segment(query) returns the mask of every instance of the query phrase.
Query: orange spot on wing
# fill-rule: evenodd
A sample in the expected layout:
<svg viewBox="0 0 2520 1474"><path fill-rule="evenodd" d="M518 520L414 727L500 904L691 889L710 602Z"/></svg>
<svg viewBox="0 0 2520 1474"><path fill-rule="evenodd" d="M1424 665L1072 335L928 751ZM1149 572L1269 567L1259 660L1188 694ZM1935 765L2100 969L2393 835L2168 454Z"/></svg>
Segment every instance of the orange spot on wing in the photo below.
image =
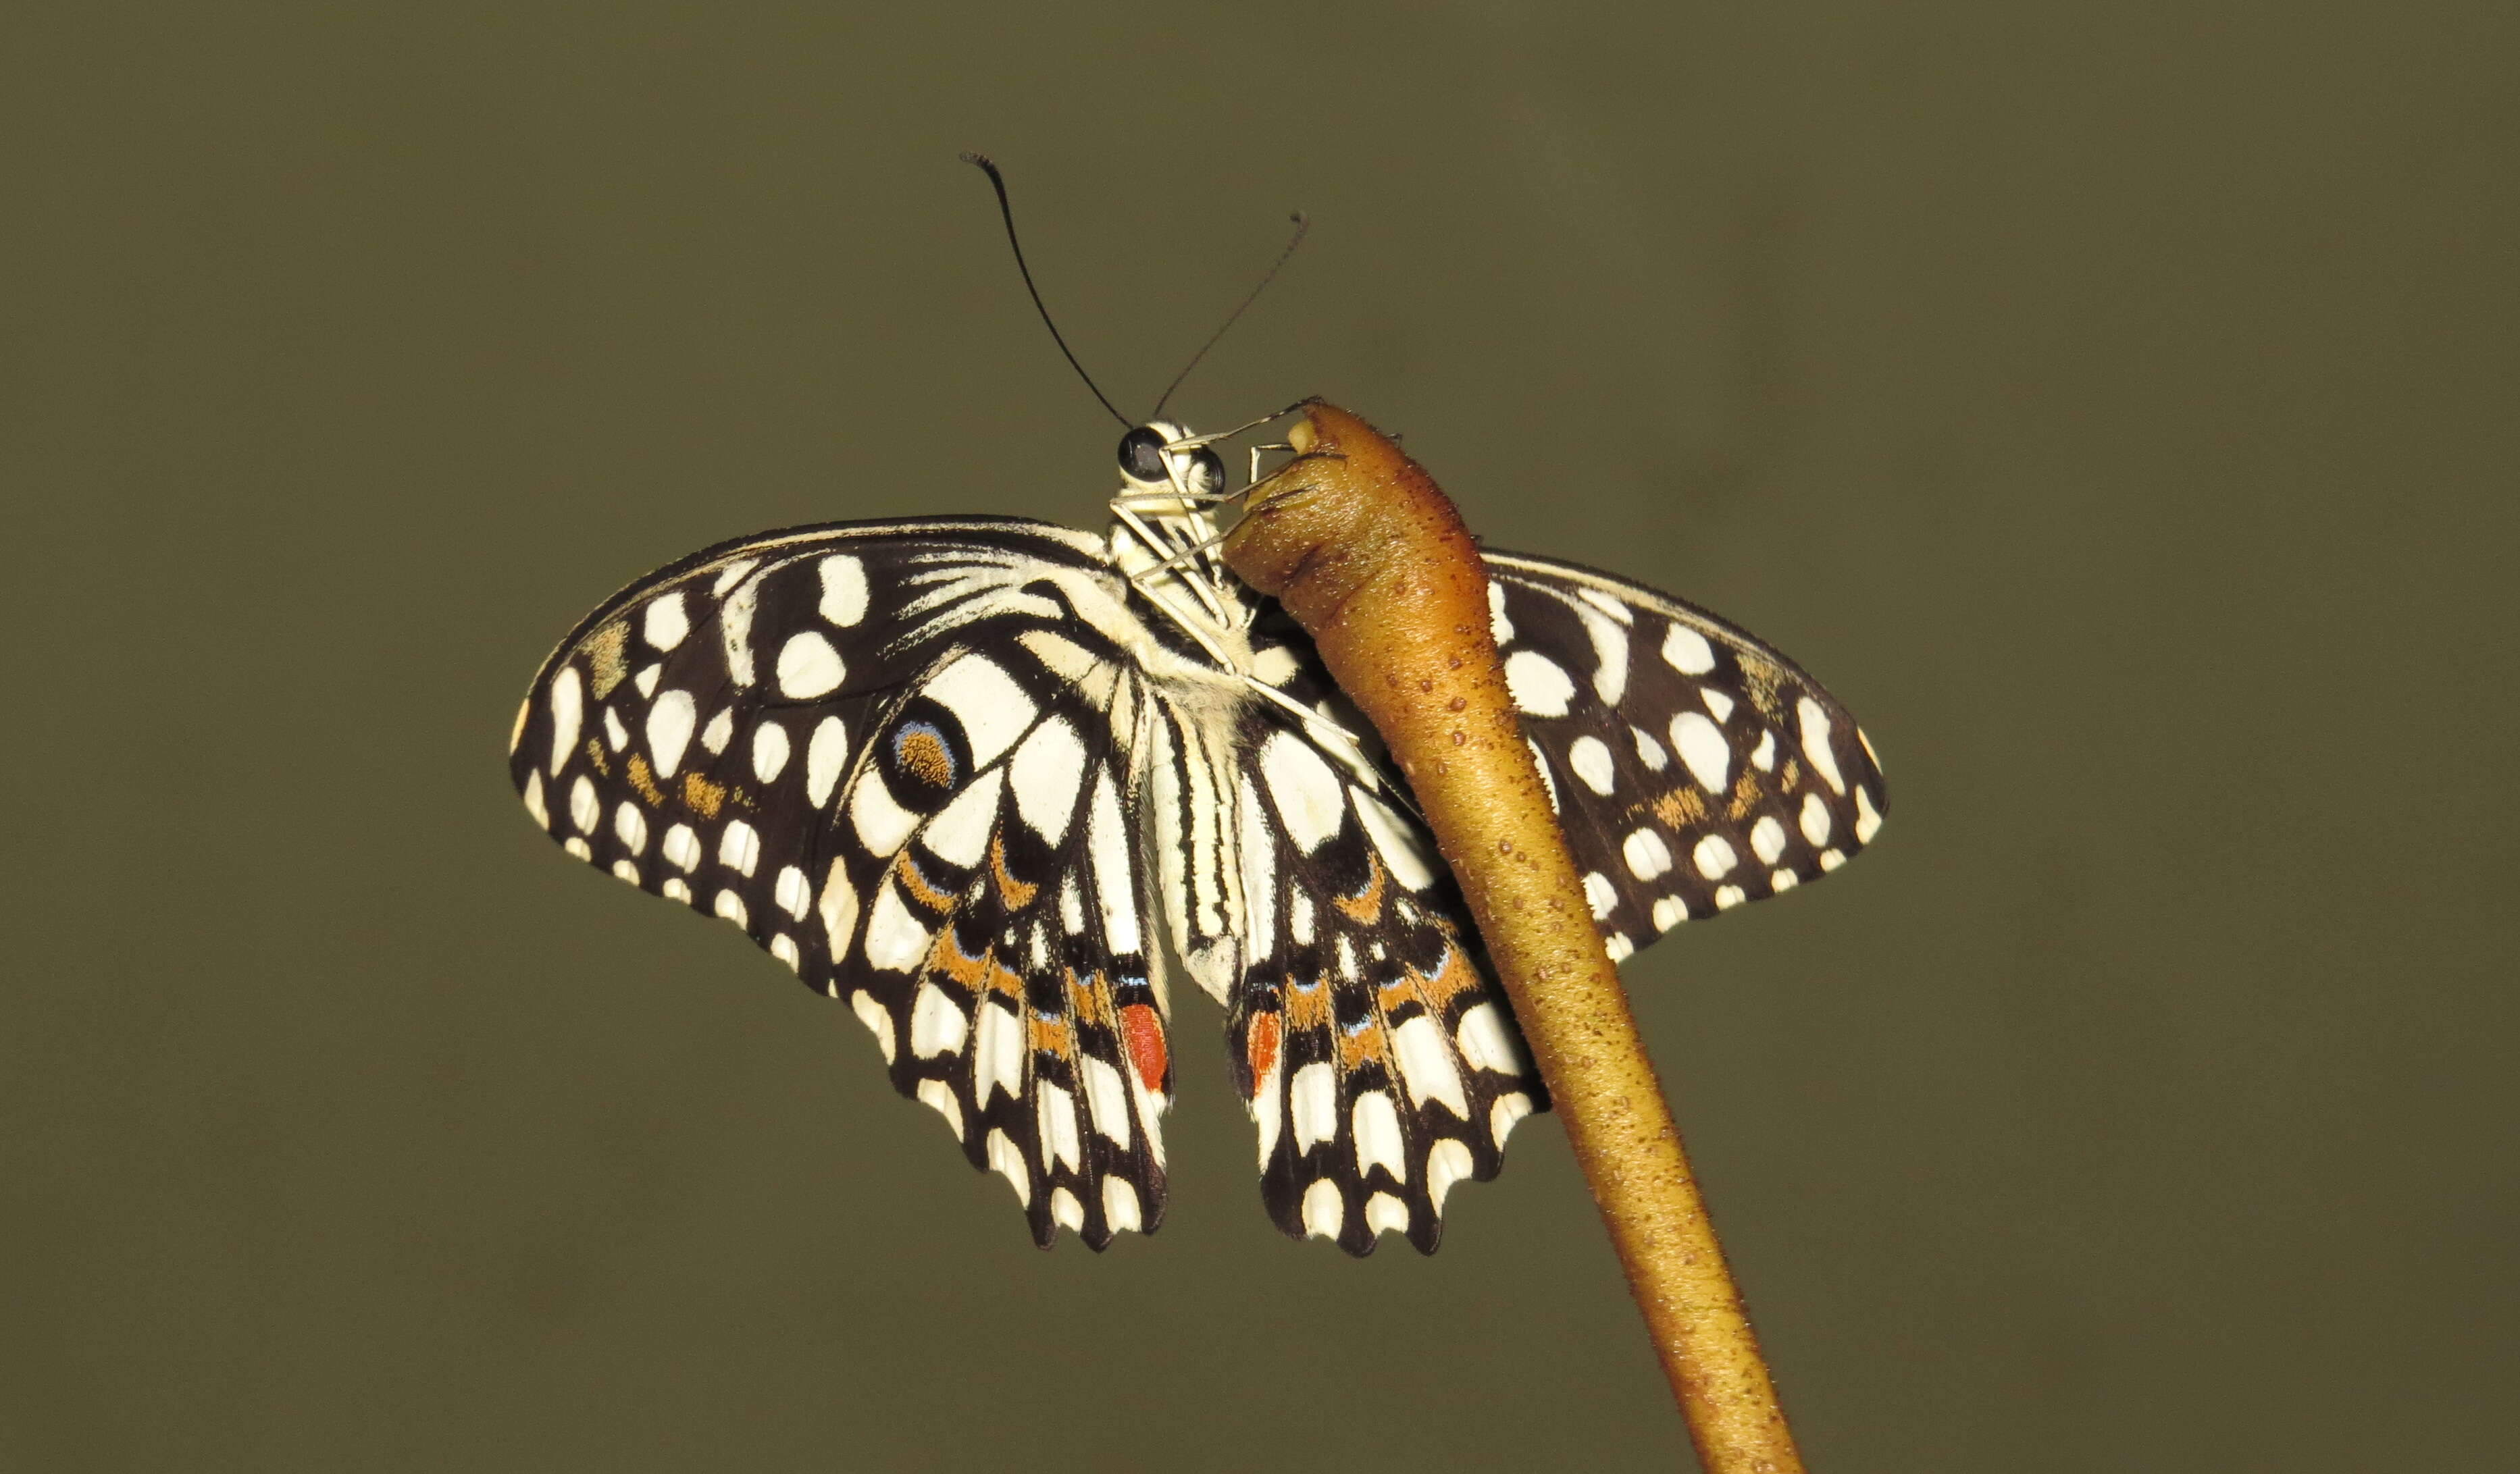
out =
<svg viewBox="0 0 2520 1474"><path fill-rule="evenodd" d="M1018 911L1029 905L1039 892L1040 886L1017 881L1007 870L1003 845L1003 833L992 834L989 854L990 870L1004 903L1010 911Z"/></svg>
<svg viewBox="0 0 2520 1474"><path fill-rule="evenodd" d="M941 914L953 911L955 897L935 887L913 861L906 848L892 865L892 872L899 881L905 894L931 913Z"/></svg>
<svg viewBox="0 0 2520 1474"><path fill-rule="evenodd" d="M1278 1059L1281 1042L1281 1026L1278 1014L1274 1012L1262 1012L1253 1016L1248 1028L1246 1042L1247 1059L1255 1082L1265 1078Z"/></svg>
<svg viewBox="0 0 2520 1474"><path fill-rule="evenodd" d="M1481 980L1462 950L1457 946L1448 949L1443 962L1434 975L1428 976L1411 971L1411 975L1418 978L1424 991L1429 1007L1441 1020L1449 1004L1460 994L1478 988Z"/></svg>
<svg viewBox="0 0 2520 1474"><path fill-rule="evenodd" d="M699 773L695 771L686 774L683 785L683 796L687 804L704 818L713 819L717 817L727 793L726 786L709 782Z"/></svg>
<svg viewBox="0 0 2520 1474"><path fill-rule="evenodd" d="M1323 981L1310 989L1290 986L1283 992L1284 1024L1299 1029L1329 1027L1333 1021L1330 985Z"/></svg>
<svg viewBox="0 0 2520 1474"><path fill-rule="evenodd" d="M1146 1089L1159 1093L1165 1089L1168 1067L1168 1055L1162 1020L1156 1009L1148 1005L1138 1004L1125 1006L1120 1011L1121 1031L1132 1066Z"/></svg>
<svg viewBox="0 0 2520 1474"><path fill-rule="evenodd" d="M628 760L627 773L628 781L645 801L652 805L663 805L666 795L656 783L652 770L643 754L633 753Z"/></svg>
<svg viewBox="0 0 2520 1474"><path fill-rule="evenodd" d="M1361 926L1371 926L1380 918L1385 883L1384 871L1377 857L1369 852L1368 857L1372 871L1370 879L1355 895L1334 897L1332 904Z"/></svg>

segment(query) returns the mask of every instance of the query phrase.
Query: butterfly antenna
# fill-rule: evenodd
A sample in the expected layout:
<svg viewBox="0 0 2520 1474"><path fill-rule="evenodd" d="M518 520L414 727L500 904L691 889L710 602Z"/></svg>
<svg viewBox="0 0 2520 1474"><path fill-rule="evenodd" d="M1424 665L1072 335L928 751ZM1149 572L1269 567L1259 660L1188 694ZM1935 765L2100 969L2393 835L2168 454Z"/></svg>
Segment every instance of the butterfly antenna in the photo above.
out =
<svg viewBox="0 0 2520 1474"><path fill-rule="evenodd" d="M994 188L1019 272L1038 312L1067 361L1099 401L1125 427L1134 427L1134 424L1114 406L1094 381L1067 344L1048 310L1029 271L1012 217L1007 187L998 166L987 156L974 153L964 153L959 157L985 172Z"/></svg>
<svg viewBox="0 0 2520 1474"><path fill-rule="evenodd" d="M1197 365L1271 284L1302 242L1309 229L1309 220L1298 210L1289 216L1295 228L1292 236L1277 260L1251 291L1198 350L1166 389L1148 420L1158 419L1172 395Z"/></svg>

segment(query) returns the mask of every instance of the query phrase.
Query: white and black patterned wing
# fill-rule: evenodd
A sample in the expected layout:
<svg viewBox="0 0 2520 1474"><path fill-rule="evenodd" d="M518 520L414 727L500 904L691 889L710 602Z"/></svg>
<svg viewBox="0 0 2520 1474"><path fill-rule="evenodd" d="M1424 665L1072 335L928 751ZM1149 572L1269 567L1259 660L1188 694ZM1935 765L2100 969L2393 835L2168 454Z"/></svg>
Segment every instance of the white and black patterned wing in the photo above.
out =
<svg viewBox="0 0 2520 1474"><path fill-rule="evenodd" d="M1119 1228L1152 1229L1166 1200L1158 1119L1170 1091L1159 975L1141 921L1148 908L1128 808L1134 718L1112 719L1133 689L1123 665L1094 653L1126 594L1096 538L1047 524L988 517L810 527L722 545L646 577L591 614L548 661L520 711L510 763L528 811L574 854L636 885L730 919L815 988L846 1001L878 1040L897 1089L942 1114L973 1163L1010 1179L1042 1244L1063 1225L1099 1248Z"/></svg>
<svg viewBox="0 0 2520 1474"><path fill-rule="evenodd" d="M1622 958L1679 923L1779 892L1831 871L1873 838L1886 812L1886 792L1871 748L1845 708L1789 659L1739 628L1678 599L1591 568L1526 555L1487 552L1492 620L1509 688L1580 866L1598 923L1614 958Z"/></svg>
<svg viewBox="0 0 2520 1474"><path fill-rule="evenodd" d="M1232 1072L1256 1124L1263 1203L1289 1235L1328 1237L1353 1256L1370 1253L1382 1231L1401 1232L1423 1253L1436 1248L1446 1195L1461 1179L1493 1179L1512 1124L1547 1102L1449 872L1383 771L1379 748L1283 615L1271 615L1258 630L1262 668L1292 703L1323 715L1311 725L1274 704L1251 702L1231 725L1202 724L1196 712L1161 706L1149 731L1148 816L1175 948L1225 1008ZM1273 638L1288 657L1269 658Z"/></svg>

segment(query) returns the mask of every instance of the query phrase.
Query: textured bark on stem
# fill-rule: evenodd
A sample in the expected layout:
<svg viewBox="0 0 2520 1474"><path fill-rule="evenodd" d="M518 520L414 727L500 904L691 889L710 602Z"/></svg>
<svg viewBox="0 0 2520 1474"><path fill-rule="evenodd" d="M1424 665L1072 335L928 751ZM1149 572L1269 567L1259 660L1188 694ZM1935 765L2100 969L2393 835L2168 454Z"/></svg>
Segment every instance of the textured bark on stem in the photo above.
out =
<svg viewBox="0 0 2520 1474"><path fill-rule="evenodd" d="M1605 953L1575 865L1521 733L1489 625L1486 577L1475 544L1450 501L1426 472L1360 418L1314 400L1288 437L1302 458L1263 489L1222 545L1226 561L1251 586L1278 599L1312 636L1329 671L1376 728L1407 778L1476 921L1605 1223L1708 1474L1793 1474L1803 1468L1615 970Z"/></svg>

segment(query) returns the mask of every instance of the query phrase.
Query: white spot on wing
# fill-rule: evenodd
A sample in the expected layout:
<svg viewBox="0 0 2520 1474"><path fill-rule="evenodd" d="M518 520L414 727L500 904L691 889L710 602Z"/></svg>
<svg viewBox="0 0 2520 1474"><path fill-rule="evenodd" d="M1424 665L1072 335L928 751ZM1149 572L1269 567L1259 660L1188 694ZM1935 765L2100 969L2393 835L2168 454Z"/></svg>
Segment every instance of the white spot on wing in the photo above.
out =
<svg viewBox="0 0 2520 1474"><path fill-rule="evenodd" d="M1301 1215L1303 1226L1309 1235L1335 1238L1343 1226L1344 1204L1336 1184L1325 1180L1314 1183L1307 1190L1302 1200Z"/></svg>
<svg viewBox="0 0 2520 1474"><path fill-rule="evenodd" d="M672 778L680 765L696 726L696 709L692 693L679 690L669 690L658 696L651 707L644 725L655 772L661 778Z"/></svg>
<svg viewBox="0 0 2520 1474"><path fill-rule="evenodd" d="M1421 1105L1429 1099L1443 1102L1457 1118L1468 1119L1468 1110L1463 1086L1439 1025L1430 1017L1420 1013L1393 1029L1394 1051L1412 1102Z"/></svg>
<svg viewBox="0 0 2520 1474"><path fill-rule="evenodd" d="M1641 728L1631 726L1630 730L1640 761L1651 772L1660 773L1668 764L1668 755L1662 744Z"/></svg>
<svg viewBox="0 0 2520 1474"><path fill-rule="evenodd" d="M1316 1061L1297 1070L1289 1086L1289 1104L1294 1142L1298 1152L1307 1150L1317 1142L1329 1139L1336 1132L1336 1085L1331 1065Z"/></svg>
<svg viewBox="0 0 2520 1474"><path fill-rule="evenodd" d="M984 1002L976 1011L974 1034L974 1099L984 1111L995 1092L1003 1091L1012 1099L1023 1098L1024 1030L1021 1020L1008 1007Z"/></svg>
<svg viewBox="0 0 2520 1474"><path fill-rule="evenodd" d="M1010 768L1016 812L1049 845L1061 844L1074 812L1087 762L1083 746L1065 718L1054 718L1040 725L1017 749Z"/></svg>
<svg viewBox="0 0 2520 1474"><path fill-rule="evenodd" d="M550 819L544 792L541 770L529 770L522 797L524 807L537 824L547 831L550 827Z"/></svg>
<svg viewBox="0 0 2520 1474"><path fill-rule="evenodd" d="M1529 716L1559 717L1566 715L1575 688L1565 671L1555 662L1534 650L1518 650L1504 662L1509 695L1516 709Z"/></svg>
<svg viewBox="0 0 2520 1474"><path fill-rule="evenodd" d="M1103 1179L1103 1198L1105 1222L1113 1230L1141 1231L1143 1228L1141 1203L1135 1188L1127 1180L1114 1176Z"/></svg>
<svg viewBox="0 0 2520 1474"><path fill-rule="evenodd" d="M807 912L811 901L811 887L803 871L797 867L790 865L782 868L777 873L774 884L774 900L792 919L802 920Z"/></svg>
<svg viewBox="0 0 2520 1474"><path fill-rule="evenodd" d="M841 686L846 670L837 650L822 634L809 630L792 635L782 647L777 661L777 681L783 694L793 699L808 699L827 695Z"/></svg>
<svg viewBox="0 0 2520 1474"><path fill-rule="evenodd" d="M1045 1156L1075 1170L1082 1166L1082 1144L1072 1097L1065 1089L1045 1081L1038 1084L1038 1114Z"/></svg>
<svg viewBox="0 0 2520 1474"><path fill-rule="evenodd" d="M1838 767L1830 740L1831 725L1826 709L1806 695L1798 701L1797 707L1802 750L1815 771L1841 796L1847 791L1846 782Z"/></svg>
<svg viewBox="0 0 2520 1474"><path fill-rule="evenodd" d="M858 915L858 898L846 876L842 863L836 860L831 864L817 909L824 925L829 953L835 959L843 955Z"/></svg>
<svg viewBox="0 0 2520 1474"><path fill-rule="evenodd" d="M752 826L741 820L730 820L723 832L718 850L719 863L749 877L755 872L760 853L759 835Z"/></svg>
<svg viewBox="0 0 2520 1474"><path fill-rule="evenodd" d="M1786 833L1781 824L1772 816L1764 816L1754 825L1750 836L1753 851L1763 863L1773 865L1782 853L1786 842Z"/></svg>
<svg viewBox="0 0 2520 1474"><path fill-rule="evenodd" d="M1375 797L1361 788L1351 787L1358 819L1396 879L1411 891L1422 891L1431 884L1435 876L1432 860L1416 825L1407 823Z"/></svg>
<svg viewBox="0 0 2520 1474"><path fill-rule="evenodd" d="M1592 871L1583 876L1583 883L1593 918L1598 921L1605 918L1617 904L1617 893L1611 881L1600 871Z"/></svg>
<svg viewBox="0 0 2520 1474"><path fill-rule="evenodd" d="M1615 764L1608 747L1597 737L1586 736L1578 738L1569 746L1568 765L1577 777L1590 790L1598 795L1606 795L1611 792L1615 779Z"/></svg>
<svg viewBox="0 0 2520 1474"><path fill-rule="evenodd" d="M1542 783L1547 800L1553 816L1562 813L1560 801L1551 765L1536 740L1526 736L1525 741Z"/></svg>
<svg viewBox="0 0 2520 1474"><path fill-rule="evenodd" d="M1083 1061L1083 1080L1090 1115L1097 1130L1124 1150L1131 1144L1132 1135L1127 1087L1114 1067L1100 1058L1087 1057Z"/></svg>
<svg viewBox="0 0 2520 1474"><path fill-rule="evenodd" d="M1529 1098L1518 1091L1502 1095L1492 1105L1490 1115L1490 1134L1496 1144L1501 1147L1517 1122L1532 1113L1532 1104Z"/></svg>
<svg viewBox="0 0 2520 1474"><path fill-rule="evenodd" d="M1002 755L1032 723L1039 710L1030 696L996 662L976 653L966 653L952 662L924 686L922 692L948 708L960 723L970 745L973 768L986 767Z"/></svg>
<svg viewBox="0 0 2520 1474"><path fill-rule="evenodd" d="M818 609L824 619L836 626L845 628L857 624L868 611L869 592L863 564L857 557L845 554L832 554L821 559L819 569L822 592Z"/></svg>
<svg viewBox="0 0 2520 1474"><path fill-rule="evenodd" d="M875 1036L887 1065L893 1060L896 1050L893 1021L888 1011L868 992L862 989L852 993L850 1000L852 1011Z"/></svg>
<svg viewBox="0 0 2520 1474"><path fill-rule="evenodd" d="M1832 825L1832 817L1825 802L1815 792L1808 792L1799 816L1799 826L1804 838L1816 848L1824 845L1829 840Z"/></svg>
<svg viewBox="0 0 2520 1474"><path fill-rule="evenodd" d="M825 717L816 727L808 745L806 775L807 798L818 810L827 803L848 755L844 724L837 716Z"/></svg>
<svg viewBox="0 0 2520 1474"><path fill-rule="evenodd" d="M650 646L659 650L670 650L676 648L689 632L689 625L683 595L676 591L661 595L647 606L642 621L643 637Z"/></svg>
<svg viewBox="0 0 2520 1474"><path fill-rule="evenodd" d="M962 1139L964 1128L960 1106L950 1087L938 1079L922 1080L917 1088L916 1097L941 1114L958 1139Z"/></svg>
<svg viewBox="0 0 2520 1474"><path fill-rule="evenodd" d="M1673 745L1696 782L1709 793L1721 795L1729 788L1732 750L1720 728L1703 713L1683 710L1672 719L1669 731Z"/></svg>
<svg viewBox="0 0 2520 1474"><path fill-rule="evenodd" d="M1301 852L1312 853L1341 828L1346 808L1343 787L1326 761L1306 742L1282 729L1272 734L1262 745L1258 766L1285 828Z"/></svg>
<svg viewBox="0 0 2520 1474"><path fill-rule="evenodd" d="M731 740L733 730L734 708L730 706L719 710L700 732L700 740L704 748L712 754L722 754Z"/></svg>
<svg viewBox="0 0 2520 1474"><path fill-rule="evenodd" d="M990 1166L1006 1177L1013 1187L1020 1203L1028 1206L1030 1195L1029 1172L1021 1151L1001 1129L992 1131L987 1141L987 1154Z"/></svg>
<svg viewBox="0 0 2520 1474"><path fill-rule="evenodd" d="M1858 815L1855 829L1858 842L1868 844L1881 826L1882 818L1873 805L1868 787L1859 783L1854 789L1858 808Z"/></svg>
<svg viewBox="0 0 2520 1474"><path fill-rule="evenodd" d="M1735 705L1732 696L1711 686L1700 689L1701 701L1719 724L1728 720Z"/></svg>
<svg viewBox="0 0 2520 1474"><path fill-rule="evenodd" d="M627 745L630 736L613 707L608 704L603 713L607 744L613 751L619 751Z"/></svg>
<svg viewBox="0 0 2520 1474"><path fill-rule="evenodd" d="M1707 834L1698 841L1691 854L1694 866L1702 875L1709 879L1718 879L1729 873L1737 864L1737 855L1731 844L1721 835Z"/></svg>
<svg viewBox="0 0 2520 1474"><path fill-rule="evenodd" d="M990 836L994 832L1004 770L994 768L967 786L946 808L930 819L920 834L924 846L939 858L964 869L975 868L984 856Z"/></svg>
<svg viewBox="0 0 2520 1474"><path fill-rule="evenodd" d="M923 1058L959 1052L968 1037L968 1020L953 1000L934 983L922 983L915 999L911 1018L911 1047L914 1056Z"/></svg>
<svg viewBox="0 0 2520 1474"><path fill-rule="evenodd" d="M880 771L871 767L863 770L851 789L848 812L850 821L860 842L869 854L881 857L896 853L917 825L919 817L903 808L892 796Z"/></svg>
<svg viewBox="0 0 2520 1474"><path fill-rule="evenodd" d="M614 831L621 843L633 855L643 853L648 835L646 816L635 804L625 801L617 804L614 816Z"/></svg>
<svg viewBox="0 0 2520 1474"><path fill-rule="evenodd" d="M1465 1011L1457 1027L1457 1041L1462 1057L1474 1067L1501 1074L1519 1075L1525 1067L1522 1051L1494 1004L1481 1003Z"/></svg>
<svg viewBox="0 0 2520 1474"><path fill-rule="evenodd" d="M924 957L931 938L898 896L897 886L882 885L868 916L863 947L869 964L879 969L906 972L912 970Z"/></svg>
<svg viewBox="0 0 2520 1474"><path fill-rule="evenodd" d="M1135 895L1125 832L1107 768L1098 775L1091 806L1089 844L1097 898L1105 928L1104 944L1112 954L1137 954L1142 948L1135 908Z"/></svg>
<svg viewBox="0 0 2520 1474"><path fill-rule="evenodd" d="M737 687L750 686L754 679L753 655L749 644L750 627L762 584L759 580L743 581L720 605L717 612L725 662L731 679ZM718 584L725 587L730 579L722 574ZM738 565L748 569L749 563Z"/></svg>
<svg viewBox="0 0 2520 1474"><path fill-rule="evenodd" d="M593 833L601 818L601 803L590 780L581 774L573 782L570 792L569 805L572 824L581 833Z"/></svg>
<svg viewBox="0 0 2520 1474"><path fill-rule="evenodd" d="M1689 918L1685 901L1676 896L1666 896L1656 900L1651 910L1650 918L1657 932L1666 931Z"/></svg>
<svg viewBox="0 0 2520 1474"><path fill-rule="evenodd" d="M1491 616L1491 634L1496 645L1502 648L1513 639L1514 627L1506 612L1505 595L1500 584L1491 579L1486 590Z"/></svg>
<svg viewBox="0 0 2520 1474"><path fill-rule="evenodd" d="M1641 881L1652 881L1670 870L1672 862L1669 848L1659 832L1650 826L1642 826L1628 834L1622 844L1622 856L1632 874Z"/></svg>
<svg viewBox="0 0 2520 1474"><path fill-rule="evenodd" d="M548 698L553 723L551 755L548 766L550 772L556 779L575 746L583 716L583 692L581 678L574 665L564 667L553 680Z"/></svg>
<svg viewBox="0 0 2520 1474"><path fill-rule="evenodd" d="M790 752L790 743L786 730L776 721L765 721L755 732L751 745L751 760L756 777L765 784L773 782L784 769Z"/></svg>
<svg viewBox="0 0 2520 1474"><path fill-rule="evenodd" d="M1376 1234L1386 1232L1405 1233L1409 1224L1409 1209L1402 1200L1388 1193L1376 1192L1368 1199L1365 1216L1369 1228Z"/></svg>
<svg viewBox="0 0 2520 1474"><path fill-rule="evenodd" d="M1674 669L1686 675L1696 676L1705 674L1713 669L1715 662L1713 649L1707 641L1695 631L1676 623L1671 626L1661 649L1662 656Z"/></svg>
<svg viewBox="0 0 2520 1474"><path fill-rule="evenodd" d="M1378 1164L1385 1167L1397 1181L1407 1182L1405 1142L1391 1096L1381 1090L1359 1094L1350 1112L1358 1171L1365 1172Z"/></svg>
<svg viewBox="0 0 2520 1474"><path fill-rule="evenodd" d="M690 871L698 866L701 857L701 849L696 832L689 825L677 823L669 828L662 842L661 851L665 859L683 871Z"/></svg>
<svg viewBox="0 0 2520 1474"><path fill-rule="evenodd" d="M741 927L748 926L748 914L742 897L732 889L722 889L715 896L712 909L714 915Z"/></svg>
<svg viewBox="0 0 2520 1474"><path fill-rule="evenodd" d="M1448 1138L1435 1142L1427 1156L1428 1192L1435 1210L1440 1215L1450 1190L1455 1184L1473 1175L1474 1160L1466 1143Z"/></svg>

